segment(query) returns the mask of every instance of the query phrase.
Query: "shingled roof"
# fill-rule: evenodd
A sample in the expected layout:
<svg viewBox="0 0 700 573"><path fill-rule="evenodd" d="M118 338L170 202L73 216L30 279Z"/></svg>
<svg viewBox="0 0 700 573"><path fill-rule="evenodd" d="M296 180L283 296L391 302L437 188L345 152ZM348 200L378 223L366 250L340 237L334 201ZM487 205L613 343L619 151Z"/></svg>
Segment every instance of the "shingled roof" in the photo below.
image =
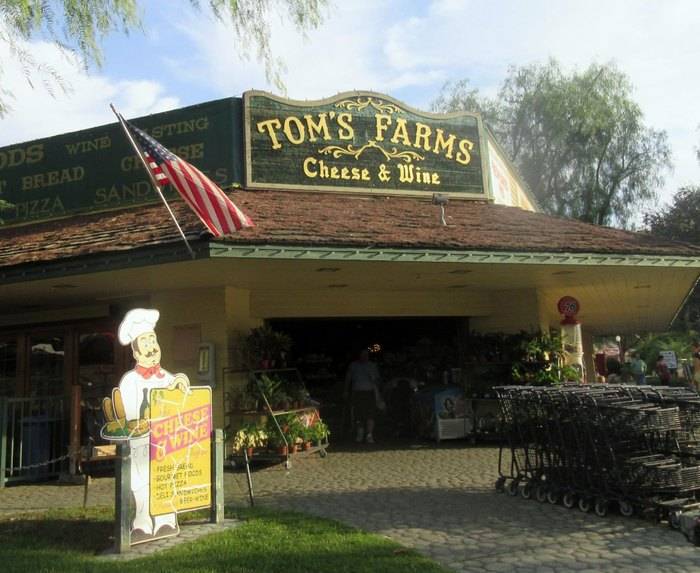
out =
<svg viewBox="0 0 700 573"><path fill-rule="evenodd" d="M451 201L446 209L448 226L440 224L439 207L424 199L397 197L373 197L275 191L236 191L230 197L255 220L256 227L223 239L236 244L397 248L558 253L582 253L700 257L700 247L661 239L647 234L630 232L478 201ZM77 216L65 219L22 226L0 229L0 267L4 267L158 246L180 241L179 237L162 204L154 204L110 212ZM196 239L205 228L182 202L175 202L172 206L186 233Z"/></svg>

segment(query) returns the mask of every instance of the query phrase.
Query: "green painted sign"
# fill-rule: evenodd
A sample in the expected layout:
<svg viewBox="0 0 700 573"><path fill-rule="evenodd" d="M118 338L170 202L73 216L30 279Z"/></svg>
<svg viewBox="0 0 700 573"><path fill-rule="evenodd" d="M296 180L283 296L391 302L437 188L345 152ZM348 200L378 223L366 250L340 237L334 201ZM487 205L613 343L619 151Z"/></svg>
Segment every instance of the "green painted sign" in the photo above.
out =
<svg viewBox="0 0 700 573"><path fill-rule="evenodd" d="M349 92L321 101L302 102L282 99L263 92L252 91L244 94L246 182L248 188L375 192L394 194L429 194L438 193L486 199L482 148L482 128L478 116L466 113L434 114L414 110L387 96L370 92Z"/></svg>
<svg viewBox="0 0 700 573"><path fill-rule="evenodd" d="M114 124L0 148L0 198L12 205L0 212L1 225L10 225L64 217L73 214L110 210L159 200L142 165L119 125ZM228 98L132 120L133 124L143 129L177 155L196 166L222 187L240 186L242 179L242 112L240 99ZM166 197L174 197L175 192L166 188Z"/></svg>

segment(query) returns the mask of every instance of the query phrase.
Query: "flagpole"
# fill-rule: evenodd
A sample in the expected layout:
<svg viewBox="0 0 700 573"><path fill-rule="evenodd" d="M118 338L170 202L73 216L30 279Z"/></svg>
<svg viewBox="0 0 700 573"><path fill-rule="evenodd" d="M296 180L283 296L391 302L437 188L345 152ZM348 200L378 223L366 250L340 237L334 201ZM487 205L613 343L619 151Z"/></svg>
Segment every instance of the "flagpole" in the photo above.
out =
<svg viewBox="0 0 700 573"><path fill-rule="evenodd" d="M110 102L110 107L117 118L126 136L131 144L134 148L144 168L148 174L152 184L165 206L186 246L192 258L195 260L196 256L175 216L163 194L151 170L147 164L142 151L138 144L133 138L126 125L123 118L116 110L114 106Z"/></svg>

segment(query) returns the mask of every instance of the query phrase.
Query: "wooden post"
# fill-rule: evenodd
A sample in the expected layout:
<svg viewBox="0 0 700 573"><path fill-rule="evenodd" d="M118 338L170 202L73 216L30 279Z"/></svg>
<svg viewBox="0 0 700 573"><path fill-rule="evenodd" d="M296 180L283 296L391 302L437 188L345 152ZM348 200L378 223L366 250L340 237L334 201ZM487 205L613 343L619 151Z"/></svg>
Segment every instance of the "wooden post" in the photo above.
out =
<svg viewBox="0 0 700 573"><path fill-rule="evenodd" d="M6 481L7 444L8 406L7 398L0 398L0 488L4 488Z"/></svg>
<svg viewBox="0 0 700 573"><path fill-rule="evenodd" d="M212 478L211 483L212 487L211 504L211 522L217 524L222 524L224 520L224 437L222 429L215 429L212 433Z"/></svg>
<svg viewBox="0 0 700 573"><path fill-rule="evenodd" d="M78 471L81 443L80 444L81 426L81 401L82 387L76 384L71 386L70 430L70 443L69 450L71 455L69 471L72 476L77 475Z"/></svg>
<svg viewBox="0 0 700 573"><path fill-rule="evenodd" d="M115 471L115 553L124 553L130 551L130 526L131 474L131 463L130 446L128 441L117 443L117 455Z"/></svg>

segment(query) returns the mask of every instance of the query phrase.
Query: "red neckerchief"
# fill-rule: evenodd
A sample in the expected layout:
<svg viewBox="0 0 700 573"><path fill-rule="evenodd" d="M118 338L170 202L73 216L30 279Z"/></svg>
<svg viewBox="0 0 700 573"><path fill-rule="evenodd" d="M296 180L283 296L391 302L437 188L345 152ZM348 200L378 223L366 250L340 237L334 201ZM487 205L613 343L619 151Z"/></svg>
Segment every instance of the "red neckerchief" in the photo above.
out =
<svg viewBox="0 0 700 573"><path fill-rule="evenodd" d="M149 368L145 368L137 364L135 368L136 372L141 375L144 379L148 380L154 375L158 378L162 378L166 375L161 371L160 365L158 364Z"/></svg>

